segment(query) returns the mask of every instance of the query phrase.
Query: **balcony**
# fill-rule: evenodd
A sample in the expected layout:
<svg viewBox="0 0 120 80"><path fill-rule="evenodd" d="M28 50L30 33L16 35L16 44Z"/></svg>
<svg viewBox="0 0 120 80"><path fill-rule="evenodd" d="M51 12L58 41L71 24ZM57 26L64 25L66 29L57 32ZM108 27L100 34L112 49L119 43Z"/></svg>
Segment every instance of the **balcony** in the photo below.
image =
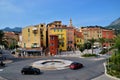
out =
<svg viewBox="0 0 120 80"><path fill-rule="evenodd" d="M37 28L33 28L32 30L34 34L37 34L38 30Z"/></svg>
<svg viewBox="0 0 120 80"><path fill-rule="evenodd" d="M64 37L60 37L62 38L59 38L59 40L64 40Z"/></svg>

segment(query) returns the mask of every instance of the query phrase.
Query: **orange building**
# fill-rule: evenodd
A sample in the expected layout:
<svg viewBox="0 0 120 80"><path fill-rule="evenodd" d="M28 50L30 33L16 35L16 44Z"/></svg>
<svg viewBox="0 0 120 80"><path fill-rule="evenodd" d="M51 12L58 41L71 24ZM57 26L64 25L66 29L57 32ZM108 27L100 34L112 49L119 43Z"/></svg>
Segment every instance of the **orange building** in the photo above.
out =
<svg viewBox="0 0 120 80"><path fill-rule="evenodd" d="M67 27L67 50L70 50L74 48L74 28L72 27Z"/></svg>
<svg viewBox="0 0 120 80"><path fill-rule="evenodd" d="M96 39L102 38L102 27L100 26L89 26L87 27L81 27L80 31L81 31L84 37L84 41L86 42L91 39L93 38Z"/></svg>
<svg viewBox="0 0 120 80"><path fill-rule="evenodd" d="M97 40L100 38L109 39L113 39L115 37L114 32L113 30L107 29L103 27L99 26L88 26L86 27L81 27L80 31L81 31L84 37L85 42L86 42L91 39L93 38ZM108 46L114 44L112 43L113 44L106 43L105 42L103 46ZM100 44L98 43L97 43L98 45Z"/></svg>

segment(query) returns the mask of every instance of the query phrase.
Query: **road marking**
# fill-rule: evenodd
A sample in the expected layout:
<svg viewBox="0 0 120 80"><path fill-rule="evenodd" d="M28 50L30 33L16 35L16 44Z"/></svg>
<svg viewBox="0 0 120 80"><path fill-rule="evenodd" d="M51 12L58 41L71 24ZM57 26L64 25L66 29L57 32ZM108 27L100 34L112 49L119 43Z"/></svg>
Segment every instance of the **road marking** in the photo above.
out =
<svg viewBox="0 0 120 80"><path fill-rule="evenodd" d="M0 69L0 71L3 71L3 69Z"/></svg>

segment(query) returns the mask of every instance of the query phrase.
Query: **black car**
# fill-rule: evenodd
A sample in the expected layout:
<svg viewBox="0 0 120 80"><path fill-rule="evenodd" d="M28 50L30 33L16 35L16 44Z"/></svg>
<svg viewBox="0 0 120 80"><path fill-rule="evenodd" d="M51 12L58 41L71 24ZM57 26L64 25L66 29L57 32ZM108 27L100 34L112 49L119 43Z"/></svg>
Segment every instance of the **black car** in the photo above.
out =
<svg viewBox="0 0 120 80"><path fill-rule="evenodd" d="M32 67L33 66L26 66L22 68L21 73L24 74L40 74L40 72L41 74L40 69Z"/></svg>
<svg viewBox="0 0 120 80"><path fill-rule="evenodd" d="M83 64L82 63L74 62L72 63L71 63L69 67L71 68L69 69L79 69L83 67Z"/></svg>

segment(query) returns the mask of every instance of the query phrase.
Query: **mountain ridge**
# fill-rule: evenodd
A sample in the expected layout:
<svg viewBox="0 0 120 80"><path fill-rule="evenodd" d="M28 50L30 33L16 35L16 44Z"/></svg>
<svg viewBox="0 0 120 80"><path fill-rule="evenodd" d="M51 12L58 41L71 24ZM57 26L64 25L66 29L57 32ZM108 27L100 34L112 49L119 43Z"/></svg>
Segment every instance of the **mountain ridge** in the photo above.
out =
<svg viewBox="0 0 120 80"><path fill-rule="evenodd" d="M120 34L120 17L118 18L112 22L111 21L110 25L106 26L106 28L111 29L113 29L114 30L116 35Z"/></svg>
<svg viewBox="0 0 120 80"><path fill-rule="evenodd" d="M8 27L4 27L6 28L2 29L3 31L16 32L21 32L22 30L22 28L20 27L16 27L12 28Z"/></svg>

